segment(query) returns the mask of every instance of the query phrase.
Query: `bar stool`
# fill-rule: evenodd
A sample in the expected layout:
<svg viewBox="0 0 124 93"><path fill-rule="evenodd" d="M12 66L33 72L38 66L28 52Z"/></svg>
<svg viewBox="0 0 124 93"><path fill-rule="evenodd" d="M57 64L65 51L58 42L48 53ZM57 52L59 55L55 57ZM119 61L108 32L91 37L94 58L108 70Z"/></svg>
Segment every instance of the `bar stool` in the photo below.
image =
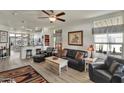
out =
<svg viewBox="0 0 124 93"><path fill-rule="evenodd" d="M7 50L5 49L3 49L3 54L2 55L3 59L6 59L7 57Z"/></svg>
<svg viewBox="0 0 124 93"><path fill-rule="evenodd" d="M27 49L26 52L26 58L31 58L32 56L32 50L31 49Z"/></svg>
<svg viewBox="0 0 124 93"><path fill-rule="evenodd" d="M0 49L0 59L4 58L3 57L3 49Z"/></svg>

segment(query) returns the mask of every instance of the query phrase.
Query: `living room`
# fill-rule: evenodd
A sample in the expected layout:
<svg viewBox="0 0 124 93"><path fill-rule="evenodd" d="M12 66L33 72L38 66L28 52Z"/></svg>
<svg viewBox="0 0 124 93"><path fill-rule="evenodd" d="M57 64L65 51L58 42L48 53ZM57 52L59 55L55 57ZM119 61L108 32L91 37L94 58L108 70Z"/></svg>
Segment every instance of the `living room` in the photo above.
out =
<svg viewBox="0 0 124 93"><path fill-rule="evenodd" d="M110 10L5 10L1 10L0 13L0 72L1 82L5 82L28 83L47 83L45 82L54 83L113 83L111 82L118 83L124 83L123 76L124 76L123 72L123 68L124 46L123 48L124 42L123 30L124 18L124 11Z"/></svg>

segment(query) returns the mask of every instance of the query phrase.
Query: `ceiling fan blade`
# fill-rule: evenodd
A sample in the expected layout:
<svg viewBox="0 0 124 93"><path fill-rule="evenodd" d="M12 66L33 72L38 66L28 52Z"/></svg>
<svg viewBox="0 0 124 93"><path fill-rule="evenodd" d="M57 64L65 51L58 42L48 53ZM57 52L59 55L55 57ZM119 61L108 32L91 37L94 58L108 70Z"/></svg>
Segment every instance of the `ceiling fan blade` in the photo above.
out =
<svg viewBox="0 0 124 93"><path fill-rule="evenodd" d="M44 10L42 10L42 12L50 16L50 14Z"/></svg>
<svg viewBox="0 0 124 93"><path fill-rule="evenodd" d="M38 17L39 19L46 18L50 18L48 17Z"/></svg>
<svg viewBox="0 0 124 93"><path fill-rule="evenodd" d="M66 14L63 12L62 12L55 15L58 17Z"/></svg>
<svg viewBox="0 0 124 93"><path fill-rule="evenodd" d="M57 18L57 20L64 22L65 22L65 19Z"/></svg>

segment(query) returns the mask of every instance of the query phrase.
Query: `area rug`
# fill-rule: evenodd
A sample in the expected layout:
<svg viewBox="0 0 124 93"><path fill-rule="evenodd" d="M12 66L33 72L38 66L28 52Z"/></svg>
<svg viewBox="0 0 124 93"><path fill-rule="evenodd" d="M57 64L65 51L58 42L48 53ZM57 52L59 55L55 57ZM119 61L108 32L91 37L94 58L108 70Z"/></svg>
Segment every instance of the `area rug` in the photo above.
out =
<svg viewBox="0 0 124 93"><path fill-rule="evenodd" d="M0 77L5 78L10 78L14 80L15 80L16 83L47 83L49 82L32 67L33 66L27 65L29 66L25 66L13 69L1 72L0 73Z"/></svg>

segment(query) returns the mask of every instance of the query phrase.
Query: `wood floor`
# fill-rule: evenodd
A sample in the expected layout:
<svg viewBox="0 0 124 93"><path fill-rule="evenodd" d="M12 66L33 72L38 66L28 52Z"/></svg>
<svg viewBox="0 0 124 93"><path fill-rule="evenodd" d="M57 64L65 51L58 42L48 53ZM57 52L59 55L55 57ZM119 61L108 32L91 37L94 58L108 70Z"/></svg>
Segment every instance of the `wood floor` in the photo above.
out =
<svg viewBox="0 0 124 93"><path fill-rule="evenodd" d="M25 60L21 60L19 57L19 53L17 52L12 52L12 53L11 57L5 60L0 61L0 72L3 71L19 67L27 65L31 65L34 68L46 79L50 82L53 83L91 83L93 82L89 80L89 77L87 72L80 72L70 68L68 68L68 71L64 71L63 69L63 71L60 77L57 72L46 62L36 63L34 63L32 59Z"/></svg>

